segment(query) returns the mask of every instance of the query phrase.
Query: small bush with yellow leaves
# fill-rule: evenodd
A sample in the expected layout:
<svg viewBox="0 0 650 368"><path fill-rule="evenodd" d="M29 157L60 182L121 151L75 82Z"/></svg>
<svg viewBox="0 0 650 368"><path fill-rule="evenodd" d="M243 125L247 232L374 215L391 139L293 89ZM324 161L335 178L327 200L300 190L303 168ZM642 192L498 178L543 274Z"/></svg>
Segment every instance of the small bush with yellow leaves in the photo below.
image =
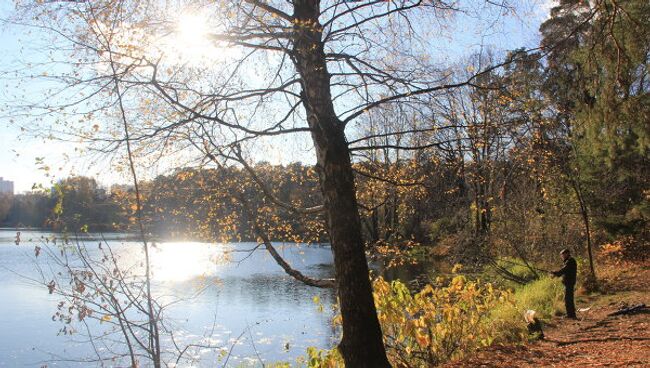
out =
<svg viewBox="0 0 650 368"><path fill-rule="evenodd" d="M381 276L373 282L375 302L389 360L394 367L432 367L463 356L476 350L496 343L519 342L527 340L526 327L520 311L526 308L537 309L544 317L552 312L558 288L549 277L539 280L513 294L509 291L496 288L490 283L469 280L464 275L458 275L449 280L438 278L434 284L429 284L415 294L411 293L405 284L399 281L386 282ZM300 363L308 368L333 367L344 367L342 358L336 350L321 350L310 348L306 357ZM340 323L342 319L338 315L333 322Z"/></svg>
<svg viewBox="0 0 650 368"><path fill-rule="evenodd" d="M468 280L465 276L457 275L446 285L427 285L416 294L411 294L404 283L397 281L387 282L381 278L374 281L374 290L375 300L389 358L395 367L430 366L459 357L466 353L492 344L498 332L494 330L490 314L496 306L506 303L513 303L511 293L496 289L491 284Z"/></svg>

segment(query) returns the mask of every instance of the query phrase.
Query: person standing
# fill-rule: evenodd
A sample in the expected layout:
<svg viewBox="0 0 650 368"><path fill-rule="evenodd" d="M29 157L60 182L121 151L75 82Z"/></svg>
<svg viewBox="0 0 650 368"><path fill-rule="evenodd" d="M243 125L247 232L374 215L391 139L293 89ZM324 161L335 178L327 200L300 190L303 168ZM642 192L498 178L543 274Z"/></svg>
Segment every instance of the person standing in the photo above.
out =
<svg viewBox="0 0 650 368"><path fill-rule="evenodd" d="M559 270L552 273L558 277L562 277L562 282L565 289L565 296L564 298L567 318L573 319L577 319L574 298L575 287L577 276L577 265L576 260L572 257L570 252L567 248L560 252L564 262L564 266Z"/></svg>

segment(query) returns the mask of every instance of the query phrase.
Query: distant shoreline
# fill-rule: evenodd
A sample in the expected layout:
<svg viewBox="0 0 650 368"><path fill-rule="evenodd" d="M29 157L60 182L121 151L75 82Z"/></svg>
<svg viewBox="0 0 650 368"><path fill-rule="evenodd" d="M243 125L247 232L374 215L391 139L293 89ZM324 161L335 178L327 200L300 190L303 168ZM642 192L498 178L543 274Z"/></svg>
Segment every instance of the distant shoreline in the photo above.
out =
<svg viewBox="0 0 650 368"><path fill-rule="evenodd" d="M74 233L68 232L69 238L77 237L86 240L98 240L102 239L101 234L108 240L118 240L139 241L140 235L136 232L128 232L110 231L106 232L96 231L90 231L88 232L82 232ZM186 239L162 238L151 235L147 237L148 242L164 243L187 242L192 242L209 244L220 243L252 243L256 241L244 239L237 241L222 242L220 241L211 241L196 239ZM19 231L39 232L57 234L64 234L64 232L45 228L33 228L25 227L21 228L7 227L0 227L0 231L14 232ZM316 242L308 244L309 246L322 247L330 247L330 244L326 242ZM274 240L271 243L278 244L296 244L296 243ZM299 243L302 244L308 245L305 243Z"/></svg>

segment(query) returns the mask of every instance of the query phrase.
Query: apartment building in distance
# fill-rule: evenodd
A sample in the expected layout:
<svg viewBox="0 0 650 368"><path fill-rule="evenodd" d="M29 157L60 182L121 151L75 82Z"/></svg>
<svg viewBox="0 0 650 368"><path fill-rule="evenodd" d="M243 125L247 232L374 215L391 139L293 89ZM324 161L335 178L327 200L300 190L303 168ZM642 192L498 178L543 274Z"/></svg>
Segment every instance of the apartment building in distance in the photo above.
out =
<svg viewBox="0 0 650 368"><path fill-rule="evenodd" d="M8 181L3 179L3 177L0 177L0 194L4 194L6 193L14 195L14 185L13 181Z"/></svg>

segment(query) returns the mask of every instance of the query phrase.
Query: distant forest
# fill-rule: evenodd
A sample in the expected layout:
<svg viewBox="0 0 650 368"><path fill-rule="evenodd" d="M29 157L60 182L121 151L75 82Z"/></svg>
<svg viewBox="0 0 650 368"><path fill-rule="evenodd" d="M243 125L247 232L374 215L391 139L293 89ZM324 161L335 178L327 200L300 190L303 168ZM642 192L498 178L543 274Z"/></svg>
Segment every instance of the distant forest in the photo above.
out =
<svg viewBox="0 0 650 368"><path fill-rule="evenodd" d="M442 252L476 249L489 242L509 253L524 252L541 254L542 249L569 247L581 249L586 235L584 215L588 216L594 236L602 239L624 236L644 238L648 219L647 193L641 190L649 179L646 170L626 170L624 166L597 165L584 172L578 182L571 170L561 168L571 164L570 156L563 162L546 160L549 149L567 149L562 146L540 146L536 140L529 140L527 145L510 147L505 155L467 160L468 155L453 154L453 146L388 163L384 160L354 164L362 224L366 243L377 247L415 244L434 245ZM250 215L255 216L273 240L303 242L328 242L322 213L296 213L282 207L285 202L305 208L323 203L315 168L299 163L283 166L260 163L252 167L224 167L217 169L199 169L187 168L140 183L146 231L156 238L210 240L255 240ZM0 211L3 227L36 227L72 231L135 231L135 193L131 186L113 186L110 190L102 189L94 179L80 176L62 180L49 190L2 197ZM242 198L253 214L246 212L233 193L244 193ZM590 213L581 213L581 202L588 202Z"/></svg>
<svg viewBox="0 0 650 368"><path fill-rule="evenodd" d="M252 239L251 230L237 205L227 197L227 187L246 185L251 186L247 200L252 208L264 208L264 194L253 187L243 169L226 168L221 170L209 169L183 169L169 175L162 175L151 181L144 181L139 184L144 201L143 211L146 228L151 235L167 238L215 239ZM114 185L109 188L103 187L92 177L74 176L59 181L49 189L40 189L24 194L0 196L0 225L4 227L37 228L76 232L83 231L135 231L135 192L132 185ZM320 200L316 178L312 168L297 163L287 166L276 166L265 164L256 165L255 169L259 176L269 181L277 198L308 204ZM321 241L317 225L312 230L296 223L290 225L294 236L300 235L302 239ZM216 200L220 195L225 197L220 201ZM232 222L235 218L240 219L238 223ZM218 193L214 187L222 188Z"/></svg>

